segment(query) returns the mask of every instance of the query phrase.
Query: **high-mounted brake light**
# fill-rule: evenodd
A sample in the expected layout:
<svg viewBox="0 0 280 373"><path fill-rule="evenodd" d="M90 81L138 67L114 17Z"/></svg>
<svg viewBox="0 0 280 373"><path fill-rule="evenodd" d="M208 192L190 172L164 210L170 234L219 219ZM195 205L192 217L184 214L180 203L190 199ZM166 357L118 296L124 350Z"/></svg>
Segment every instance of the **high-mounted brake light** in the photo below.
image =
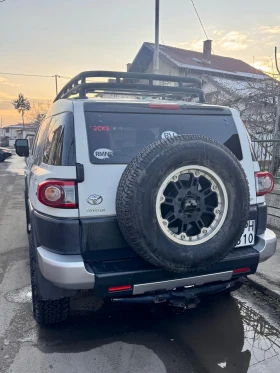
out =
<svg viewBox="0 0 280 373"><path fill-rule="evenodd" d="M256 194L257 196L261 196L269 193L273 190L274 186L274 179L273 175L268 172L257 172L256 174L255 172L256 190Z"/></svg>
<svg viewBox="0 0 280 373"><path fill-rule="evenodd" d="M50 207L59 208L77 208L76 196L75 187L75 181L52 180L48 180L43 182L38 185L37 192L38 200L43 204Z"/></svg>
<svg viewBox="0 0 280 373"><path fill-rule="evenodd" d="M149 104L149 108L153 109L166 110L177 110L179 109L179 105L175 104Z"/></svg>

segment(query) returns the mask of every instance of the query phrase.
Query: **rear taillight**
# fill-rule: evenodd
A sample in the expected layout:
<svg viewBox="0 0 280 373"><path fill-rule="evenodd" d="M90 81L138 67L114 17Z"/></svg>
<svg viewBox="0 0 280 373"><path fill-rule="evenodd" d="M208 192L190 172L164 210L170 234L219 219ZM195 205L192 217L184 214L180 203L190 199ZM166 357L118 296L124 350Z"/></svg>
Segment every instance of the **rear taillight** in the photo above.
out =
<svg viewBox="0 0 280 373"><path fill-rule="evenodd" d="M255 172L256 188L256 194L257 196L261 196L271 192L273 190L274 186L274 179L273 175L268 172L257 172L256 174Z"/></svg>
<svg viewBox="0 0 280 373"><path fill-rule="evenodd" d="M43 204L50 207L59 208L77 208L75 185L74 181L50 180L46 180L48 181L43 182L38 185L37 194L38 200Z"/></svg>

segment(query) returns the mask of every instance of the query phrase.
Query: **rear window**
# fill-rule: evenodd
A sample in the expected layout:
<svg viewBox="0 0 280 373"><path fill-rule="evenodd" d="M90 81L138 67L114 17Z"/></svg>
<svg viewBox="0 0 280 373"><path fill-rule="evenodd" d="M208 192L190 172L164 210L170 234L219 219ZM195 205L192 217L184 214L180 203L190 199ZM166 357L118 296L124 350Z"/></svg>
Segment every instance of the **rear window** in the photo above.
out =
<svg viewBox="0 0 280 373"><path fill-rule="evenodd" d="M230 149L239 160L242 160L242 153L239 139L234 122L231 116L201 115L160 114L120 113L85 112L89 150L90 161L95 164L127 164L146 146L153 142L162 138L166 138L182 134L198 134L212 138L223 144Z"/></svg>

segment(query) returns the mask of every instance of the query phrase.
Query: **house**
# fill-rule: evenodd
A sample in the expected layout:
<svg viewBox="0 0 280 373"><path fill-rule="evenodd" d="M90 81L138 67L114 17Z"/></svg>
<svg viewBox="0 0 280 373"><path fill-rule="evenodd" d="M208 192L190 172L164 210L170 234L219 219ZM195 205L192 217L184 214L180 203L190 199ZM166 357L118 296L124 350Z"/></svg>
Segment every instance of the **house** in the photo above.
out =
<svg viewBox="0 0 280 373"><path fill-rule="evenodd" d="M13 146L15 142L16 139L25 138L29 138L30 136L34 137L36 132L36 128L28 124L23 125L21 124L16 124L0 128L0 142L2 146Z"/></svg>
<svg viewBox="0 0 280 373"><path fill-rule="evenodd" d="M249 129L253 130L267 128L270 124L273 126L274 120L275 102L277 94L273 93L278 83L262 72L241 60L228 57L220 56L213 54L212 43L211 39L204 41L202 52L200 52L162 45L159 46L159 74L196 77L202 79L204 92L206 97L206 102L231 106L237 108L240 112ZM153 73L153 65L154 43L144 42L132 63L127 65L127 70L130 72ZM269 92L267 95L263 94L264 90Z"/></svg>

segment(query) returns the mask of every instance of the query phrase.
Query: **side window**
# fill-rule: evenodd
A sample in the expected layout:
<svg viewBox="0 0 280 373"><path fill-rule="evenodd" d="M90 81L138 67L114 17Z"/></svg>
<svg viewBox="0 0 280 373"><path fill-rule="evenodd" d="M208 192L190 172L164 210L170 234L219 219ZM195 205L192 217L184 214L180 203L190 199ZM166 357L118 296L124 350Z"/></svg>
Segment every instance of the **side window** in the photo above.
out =
<svg viewBox="0 0 280 373"><path fill-rule="evenodd" d="M65 124L67 120L69 113L63 113L57 115L53 117L48 132L46 140L43 159L43 163L51 165L56 165L58 166L63 164L62 159Z"/></svg>
<svg viewBox="0 0 280 373"><path fill-rule="evenodd" d="M51 121L50 117L44 120L41 124L37 132L36 138L34 142L33 152L32 150L33 155L34 165L38 165L42 162L44 150L44 146L49 125Z"/></svg>

